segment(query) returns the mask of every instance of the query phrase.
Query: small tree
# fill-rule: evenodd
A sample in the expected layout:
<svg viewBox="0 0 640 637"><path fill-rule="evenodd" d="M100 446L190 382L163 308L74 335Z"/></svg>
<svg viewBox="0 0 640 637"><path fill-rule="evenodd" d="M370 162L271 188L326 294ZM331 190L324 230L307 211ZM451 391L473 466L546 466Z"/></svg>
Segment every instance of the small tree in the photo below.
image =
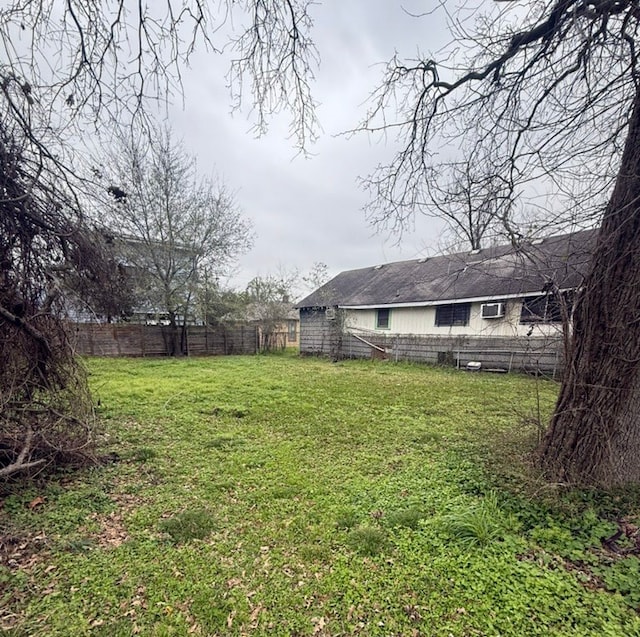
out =
<svg viewBox="0 0 640 637"><path fill-rule="evenodd" d="M112 226L120 232L114 239L133 279L139 306L146 311L160 315L168 321L168 354L177 356L183 352L180 335L193 312L195 297L200 275L206 270L209 276L222 274L236 258L251 245L251 234L248 222L242 218L231 194L226 187L211 180L198 178L194 159L185 152L181 145L174 142L168 130L154 137L150 149L137 138L122 144L106 170L102 171L102 181L110 184L107 189L110 199L107 210Z"/></svg>
<svg viewBox="0 0 640 637"><path fill-rule="evenodd" d="M325 284L330 278L327 264L320 262L315 262L308 273L302 276L302 280L307 288L307 292L310 293L316 290Z"/></svg>
<svg viewBox="0 0 640 637"><path fill-rule="evenodd" d="M206 325L216 326L242 321L246 318L247 298L245 293L221 285L217 277L210 277L205 267L204 273L201 277L197 292L196 303L197 316Z"/></svg>

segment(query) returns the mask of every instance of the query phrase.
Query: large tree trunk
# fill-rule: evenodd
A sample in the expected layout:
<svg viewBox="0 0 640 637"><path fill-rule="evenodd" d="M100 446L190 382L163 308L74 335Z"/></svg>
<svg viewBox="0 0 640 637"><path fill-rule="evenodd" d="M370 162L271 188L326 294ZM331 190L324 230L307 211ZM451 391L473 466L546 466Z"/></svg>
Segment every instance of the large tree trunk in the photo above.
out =
<svg viewBox="0 0 640 637"><path fill-rule="evenodd" d="M575 308L570 350L567 357L567 368L554 414L540 450L540 464L550 479L565 482L606 487L640 482L640 90L638 88L619 172L613 192L604 216L591 266Z"/></svg>

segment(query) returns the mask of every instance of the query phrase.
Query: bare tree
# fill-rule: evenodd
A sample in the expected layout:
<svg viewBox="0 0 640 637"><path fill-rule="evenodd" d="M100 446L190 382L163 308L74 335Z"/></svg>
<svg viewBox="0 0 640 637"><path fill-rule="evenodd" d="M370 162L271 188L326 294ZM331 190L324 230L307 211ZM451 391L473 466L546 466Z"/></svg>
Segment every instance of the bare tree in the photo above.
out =
<svg viewBox="0 0 640 637"><path fill-rule="evenodd" d="M429 180L429 201L425 211L433 209L436 215L446 221L448 228L448 233L456 240L472 250L478 250L485 246L487 240L494 239L504 231L503 218L508 212L508 199L502 191L504 187L499 175L481 172L487 170L487 166L475 167L468 161L461 164L455 163L445 166L440 175Z"/></svg>
<svg viewBox="0 0 640 637"><path fill-rule="evenodd" d="M307 292L310 293L316 290L325 284L330 279L328 267L324 262L315 262L307 274L302 276L302 281L307 288Z"/></svg>
<svg viewBox="0 0 640 637"><path fill-rule="evenodd" d="M181 145L174 141L168 129L153 136L150 145L145 138L130 138L115 148L101 170L102 181L106 184L105 193L109 198L103 212L110 228L118 228L113 241L132 278L140 311L161 316L168 321L168 353L173 356L183 353L180 335L191 316L200 276L206 271L208 276L221 276L238 257L250 247L252 239L249 223L241 216L233 197L226 186L208 178L198 178L195 159L189 156Z"/></svg>
<svg viewBox="0 0 640 637"><path fill-rule="evenodd" d="M540 462L550 479L606 486L640 481L640 428L637 423L640 401L640 249L640 87L636 44L640 25L639 7L635 1L548 0L524 6L493 5L484 16L475 16L474 28L457 21L453 25L468 55L459 54L441 64L428 58L406 63L393 59L363 129L397 128L403 147L389 166L381 168L368 180L381 208L387 207L391 215L420 198L426 184L437 176L440 165L433 150L455 140L469 165L491 166L491 173L501 176L502 190L514 205L544 190L555 195L555 214L564 211L563 224L602 224L591 267L577 300L567 370L556 409L540 452ZM513 238L518 239L518 219L511 213L502 217ZM388 110L399 103L394 122ZM614 188L605 207L606 193Z"/></svg>
<svg viewBox="0 0 640 637"><path fill-rule="evenodd" d="M204 48L214 55L228 49L232 57L231 96L237 106L248 101L254 108L257 129L265 131L269 114L286 108L290 112L292 133L300 147L315 137L317 126L309 84L318 63L318 54L309 36L312 22L309 12L312 0L269 0L211 3L200 0L169 0L163 3L135 3L119 0L105 4L97 0L11 0L0 11L0 96L14 120L42 149L53 157L52 136L60 139L72 124L101 126L110 120L121 123L133 117L144 120L149 98L165 101L181 88L183 68L196 48ZM62 165L67 154L56 158Z"/></svg>

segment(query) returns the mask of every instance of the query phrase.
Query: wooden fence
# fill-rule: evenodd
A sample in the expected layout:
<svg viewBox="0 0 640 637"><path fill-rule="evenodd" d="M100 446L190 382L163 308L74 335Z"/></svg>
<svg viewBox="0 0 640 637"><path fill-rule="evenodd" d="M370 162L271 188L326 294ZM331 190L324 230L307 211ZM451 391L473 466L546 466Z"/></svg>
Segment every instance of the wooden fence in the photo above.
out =
<svg viewBox="0 0 640 637"><path fill-rule="evenodd" d="M364 338L357 334L347 333L342 338L340 356L348 358L382 358L397 361L410 361L452 366L463 368L472 361L481 363L483 369L498 371L522 371L548 374L555 378L561 374L563 363L561 337L532 338L518 337L452 337L381 335L375 335Z"/></svg>
<svg viewBox="0 0 640 637"><path fill-rule="evenodd" d="M70 325L69 334L77 354L95 356L127 356L138 357L167 355L170 335L167 327L150 325L121 323L111 324L76 323ZM187 355L209 355L254 354L259 351L260 337L256 326L239 326L214 328L202 326L187 326L182 335L182 354Z"/></svg>
<svg viewBox="0 0 640 637"><path fill-rule="evenodd" d="M381 358L397 361L410 361L453 366L464 368L471 362L480 362L482 369L506 371L521 371L547 374L553 377L559 377L563 369L563 343L560 335L545 337L504 337L462 336L395 335L359 333L346 329L342 332L336 329L339 324L334 320L328 320L323 311L301 310L301 333L300 354L328 355L334 358Z"/></svg>

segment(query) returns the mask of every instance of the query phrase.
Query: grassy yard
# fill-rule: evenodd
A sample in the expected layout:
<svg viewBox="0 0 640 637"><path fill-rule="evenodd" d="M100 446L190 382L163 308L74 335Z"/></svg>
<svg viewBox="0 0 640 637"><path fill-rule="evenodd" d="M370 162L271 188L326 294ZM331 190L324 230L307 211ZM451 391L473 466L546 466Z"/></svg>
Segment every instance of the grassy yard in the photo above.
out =
<svg viewBox="0 0 640 637"><path fill-rule="evenodd" d="M640 568L636 554L638 497L629 493L606 496L584 491L560 493L536 481L527 467L526 453L538 433L533 423L539 408L544 418L552 409L556 385L513 375L474 374L416 366L363 362L340 363L278 356L175 360L90 360L91 382L104 424L103 452L118 454L103 467L60 477L45 485L15 486L0 508L3 564L0 568L0 620L8 635L266 635L319 636L640 635Z"/></svg>

